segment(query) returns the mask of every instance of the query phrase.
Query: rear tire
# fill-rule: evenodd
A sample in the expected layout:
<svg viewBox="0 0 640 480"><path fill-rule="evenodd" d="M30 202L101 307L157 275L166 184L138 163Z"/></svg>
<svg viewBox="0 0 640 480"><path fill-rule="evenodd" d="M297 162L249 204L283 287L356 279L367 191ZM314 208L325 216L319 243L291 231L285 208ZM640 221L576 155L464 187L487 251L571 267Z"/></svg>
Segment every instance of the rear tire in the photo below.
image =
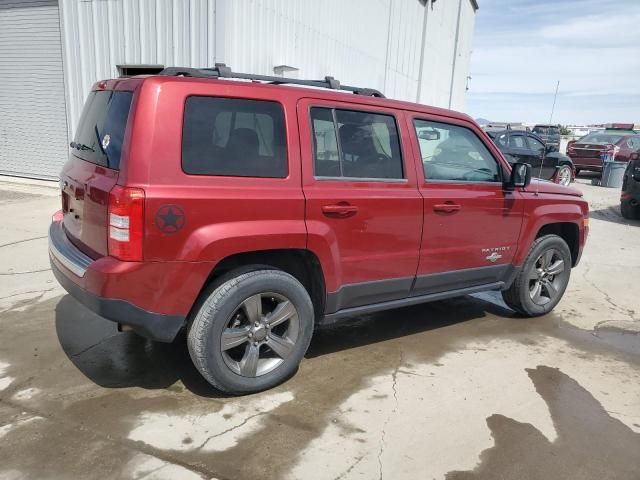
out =
<svg viewBox="0 0 640 480"><path fill-rule="evenodd" d="M627 200L622 200L620 210L621 210L621 214L625 219L634 220L640 220L640 209L638 205L633 205Z"/></svg>
<svg viewBox="0 0 640 480"><path fill-rule="evenodd" d="M509 289L502 292L503 299L508 306L517 312L525 316L532 317L543 315L552 310L562 298L568 284L572 263L571 253L567 244L562 238L556 235L546 235L535 240L521 269Z"/></svg>
<svg viewBox="0 0 640 480"><path fill-rule="evenodd" d="M314 325L314 309L307 290L292 276L282 271L261 269L249 272L245 270L227 275L220 283L213 285L203 293L203 301L188 330L187 342L191 359L198 370L209 383L221 391L236 394L254 393L276 386L291 376L296 370L310 343Z"/></svg>

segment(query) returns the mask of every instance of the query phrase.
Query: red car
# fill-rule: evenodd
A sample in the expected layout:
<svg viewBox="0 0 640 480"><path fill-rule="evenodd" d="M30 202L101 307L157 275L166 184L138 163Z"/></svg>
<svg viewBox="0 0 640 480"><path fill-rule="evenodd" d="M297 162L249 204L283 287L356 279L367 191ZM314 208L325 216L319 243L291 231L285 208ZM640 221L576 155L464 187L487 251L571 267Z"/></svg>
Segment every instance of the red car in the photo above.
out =
<svg viewBox="0 0 640 480"><path fill-rule="evenodd" d="M583 170L589 170L598 172L602 172L603 166L603 157L607 157L613 160L623 162L628 162L632 153L637 152L640 148L640 134L632 130L633 124L615 124L601 132L593 132L583 137L576 141L570 141L567 146L567 154L573 162L576 169L576 174Z"/></svg>
<svg viewBox="0 0 640 480"><path fill-rule="evenodd" d="M49 251L53 273L70 294L98 314L151 339L170 343L183 328L194 365L213 386L232 393L254 392L274 386L293 374L309 345L315 325L343 318L486 290L501 290L508 305L527 317L548 313L560 300L588 237L588 205L577 190L547 182L531 181L531 166L517 162L511 167L494 144L469 116L442 109L386 99L376 90L341 85L336 80L310 81L234 73L223 65L212 69L166 69L160 75L103 81L95 85L86 102L68 160L61 173L62 210L55 214L49 232Z"/></svg>

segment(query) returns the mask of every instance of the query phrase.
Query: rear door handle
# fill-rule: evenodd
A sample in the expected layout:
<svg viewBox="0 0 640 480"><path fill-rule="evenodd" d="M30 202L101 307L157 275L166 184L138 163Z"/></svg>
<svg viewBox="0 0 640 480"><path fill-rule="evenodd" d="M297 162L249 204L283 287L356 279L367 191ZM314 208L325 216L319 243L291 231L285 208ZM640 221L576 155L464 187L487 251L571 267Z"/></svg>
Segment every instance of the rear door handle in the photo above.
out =
<svg viewBox="0 0 640 480"><path fill-rule="evenodd" d="M330 217L345 218L350 217L354 215L358 212L358 207L345 203L338 203L340 204L326 205L322 206L322 211L324 215Z"/></svg>
<svg viewBox="0 0 640 480"><path fill-rule="evenodd" d="M461 206L458 204L451 202L447 202L443 204L437 204L433 205L433 210L434 212L445 213L450 213L448 214L456 213L461 210Z"/></svg>

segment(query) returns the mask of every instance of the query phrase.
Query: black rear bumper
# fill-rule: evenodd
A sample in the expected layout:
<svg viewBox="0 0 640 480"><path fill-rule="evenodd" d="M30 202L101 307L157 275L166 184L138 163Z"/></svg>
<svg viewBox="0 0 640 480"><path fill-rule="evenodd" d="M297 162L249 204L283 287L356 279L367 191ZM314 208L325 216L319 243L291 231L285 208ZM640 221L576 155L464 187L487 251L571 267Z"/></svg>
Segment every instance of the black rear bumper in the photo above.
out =
<svg viewBox="0 0 640 480"><path fill-rule="evenodd" d="M160 314L146 311L124 300L103 298L85 290L70 279L60 270L55 261L50 258L52 270L57 280L68 293L78 301L97 314L106 319L131 327L133 331L154 341L167 342L172 342L185 323L185 317Z"/></svg>

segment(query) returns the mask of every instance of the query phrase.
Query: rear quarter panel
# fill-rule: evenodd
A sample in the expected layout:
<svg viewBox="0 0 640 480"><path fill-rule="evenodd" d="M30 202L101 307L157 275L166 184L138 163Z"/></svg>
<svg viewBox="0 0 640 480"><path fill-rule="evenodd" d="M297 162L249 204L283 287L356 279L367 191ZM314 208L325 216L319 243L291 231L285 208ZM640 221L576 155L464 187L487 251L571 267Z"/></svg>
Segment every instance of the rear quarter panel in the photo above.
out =
<svg viewBox="0 0 640 480"><path fill-rule="evenodd" d="M265 249L305 247L304 200L301 184L298 131L296 122L295 101L289 102L286 96L269 98L247 85L228 86L195 82L166 82L150 78L143 89L141 100L147 96L145 106L137 112L133 145L130 156L138 166L128 169L128 184L134 186L139 183L146 191L145 216L145 260L166 260L215 262L235 253ZM183 172L181 164L182 131L184 107L187 97L192 95L231 97L276 101L282 105L287 126L288 176L284 178L263 178L192 175ZM184 213L184 226L175 233L163 233L156 224L157 213L163 205L177 205Z"/></svg>

